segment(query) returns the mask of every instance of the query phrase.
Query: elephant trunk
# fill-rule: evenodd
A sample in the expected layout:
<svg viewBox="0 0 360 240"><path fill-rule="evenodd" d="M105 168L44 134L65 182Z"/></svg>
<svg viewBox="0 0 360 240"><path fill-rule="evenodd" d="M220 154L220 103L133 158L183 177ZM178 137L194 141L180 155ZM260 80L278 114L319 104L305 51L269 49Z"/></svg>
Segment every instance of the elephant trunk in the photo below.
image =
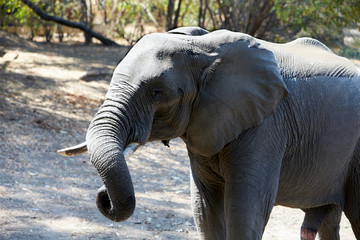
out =
<svg viewBox="0 0 360 240"><path fill-rule="evenodd" d="M87 146L91 161L99 173L103 180L104 186L99 189L97 193L96 203L99 210L104 216L113 221L119 222L128 219L132 214L135 208L135 199L133 185L129 171L124 156L124 150L129 140L129 122L120 109L113 101L106 100L91 123L87 133Z"/></svg>
<svg viewBox="0 0 360 240"><path fill-rule="evenodd" d="M99 158L92 158L91 160L97 169L103 180L104 185L97 191L96 203L99 210L104 216L113 221L118 222L126 220L132 215L135 208L135 198L132 181L122 151L119 149L107 154L107 153L101 156L102 159L107 159L106 163L102 162L105 160L96 160Z"/></svg>

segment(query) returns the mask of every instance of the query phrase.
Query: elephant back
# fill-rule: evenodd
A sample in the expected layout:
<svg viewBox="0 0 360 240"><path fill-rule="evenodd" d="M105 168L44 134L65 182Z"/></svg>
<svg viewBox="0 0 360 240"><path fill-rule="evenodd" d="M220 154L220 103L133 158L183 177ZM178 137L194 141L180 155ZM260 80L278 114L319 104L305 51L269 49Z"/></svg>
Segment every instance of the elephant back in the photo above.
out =
<svg viewBox="0 0 360 240"><path fill-rule="evenodd" d="M358 67L348 59L339 56L335 54L324 44L317 40L310 38L300 38L289 43L281 44L271 43L260 40L267 48L273 52L280 68L281 75L285 78L306 78L319 76L340 77L347 77L360 76L360 71Z"/></svg>

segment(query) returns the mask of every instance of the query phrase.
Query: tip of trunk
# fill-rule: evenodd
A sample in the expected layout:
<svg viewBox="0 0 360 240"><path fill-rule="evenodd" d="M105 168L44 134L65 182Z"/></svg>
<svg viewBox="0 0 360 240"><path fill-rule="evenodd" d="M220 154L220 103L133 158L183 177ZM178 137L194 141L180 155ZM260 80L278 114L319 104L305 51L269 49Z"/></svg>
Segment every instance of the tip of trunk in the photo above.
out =
<svg viewBox="0 0 360 240"><path fill-rule="evenodd" d="M116 204L117 208L112 203L105 186L103 186L97 191L96 203L99 210L105 217L113 221L118 222L124 221L128 219L133 213L135 208L136 203L134 194L126 198L123 203L118 203Z"/></svg>

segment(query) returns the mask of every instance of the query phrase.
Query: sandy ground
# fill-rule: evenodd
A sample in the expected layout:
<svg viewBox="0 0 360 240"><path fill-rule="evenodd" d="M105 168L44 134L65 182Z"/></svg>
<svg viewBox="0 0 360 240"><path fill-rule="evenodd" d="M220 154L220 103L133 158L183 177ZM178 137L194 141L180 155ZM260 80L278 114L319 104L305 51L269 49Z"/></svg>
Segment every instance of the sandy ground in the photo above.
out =
<svg viewBox="0 0 360 240"><path fill-rule="evenodd" d="M190 207L189 178L189 162L184 144L178 139L171 142L171 148L166 148L160 143L150 143L136 153L128 163L135 187L137 206L134 215L125 222L115 223L108 220L99 213L95 205L96 190L102 185L101 180L93 166L89 163L87 154L75 157L66 158L54 153L58 149L83 142L89 122L101 103L107 88L113 67L119 62L126 52L127 48L110 48L96 45L88 46L77 44L37 44L26 41L0 31L0 239L176 239L198 239ZM265 240L286 239L299 239L303 215L302 211L276 206L272 213L264 234ZM344 216L341 225L341 239L355 239L347 220Z"/></svg>

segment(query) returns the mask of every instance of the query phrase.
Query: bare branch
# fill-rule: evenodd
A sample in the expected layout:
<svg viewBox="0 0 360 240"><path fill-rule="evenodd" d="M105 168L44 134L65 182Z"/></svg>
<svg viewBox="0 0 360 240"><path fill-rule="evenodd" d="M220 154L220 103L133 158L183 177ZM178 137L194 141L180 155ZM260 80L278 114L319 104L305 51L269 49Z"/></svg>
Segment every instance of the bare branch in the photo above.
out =
<svg viewBox="0 0 360 240"><path fill-rule="evenodd" d="M99 33L94 31L88 26L83 23L75 22L70 21L65 19L58 16L50 15L44 12L37 6L30 1L28 0L21 0L21 1L34 11L40 18L46 21L53 21L66 26L80 29L86 33L99 40L105 45L112 46L119 46L117 43L105 37Z"/></svg>

